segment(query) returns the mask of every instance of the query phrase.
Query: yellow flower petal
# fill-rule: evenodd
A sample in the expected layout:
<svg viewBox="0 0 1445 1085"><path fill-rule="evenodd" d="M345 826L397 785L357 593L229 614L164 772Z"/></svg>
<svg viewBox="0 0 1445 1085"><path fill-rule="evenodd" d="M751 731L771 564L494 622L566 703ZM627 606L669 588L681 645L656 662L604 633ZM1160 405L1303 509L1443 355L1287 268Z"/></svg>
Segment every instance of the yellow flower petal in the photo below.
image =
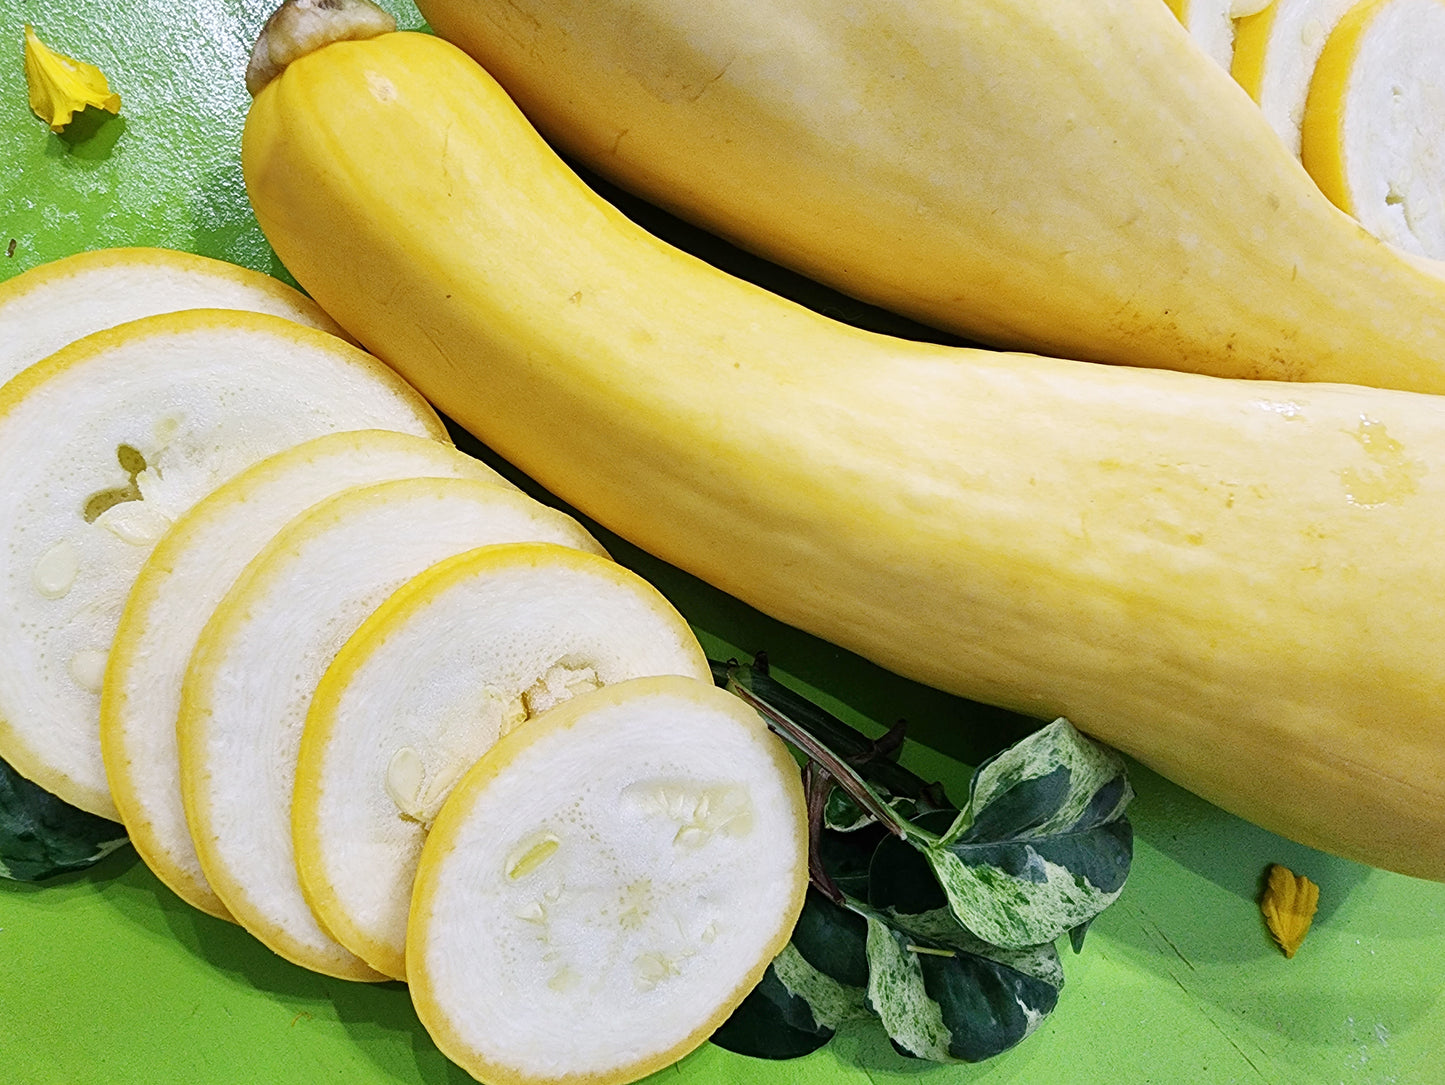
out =
<svg viewBox="0 0 1445 1085"><path fill-rule="evenodd" d="M28 24L25 28L24 60L31 109L55 131L60 132L73 118L74 114L89 106L95 106L113 113L119 113L121 96L110 91L105 75L95 66L60 54L48 48Z"/></svg>
<svg viewBox="0 0 1445 1085"><path fill-rule="evenodd" d="M1278 864L1270 866L1267 886L1260 905L1267 927L1287 958L1294 956L1309 930L1318 905L1319 889L1316 884Z"/></svg>

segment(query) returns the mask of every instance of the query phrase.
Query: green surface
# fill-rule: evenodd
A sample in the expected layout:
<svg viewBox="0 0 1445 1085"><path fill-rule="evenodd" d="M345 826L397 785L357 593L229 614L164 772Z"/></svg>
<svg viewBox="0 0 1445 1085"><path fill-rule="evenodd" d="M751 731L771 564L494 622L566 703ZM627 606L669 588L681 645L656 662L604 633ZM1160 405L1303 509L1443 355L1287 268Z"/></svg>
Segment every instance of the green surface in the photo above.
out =
<svg viewBox="0 0 1445 1085"><path fill-rule="evenodd" d="M1121 900L1096 923L1080 956L1064 951L1067 980L1058 1011L1022 1046L984 1065L935 1067L905 1061L873 1034L846 1033L805 1061L766 1065L707 1046L659 1077L697 1083L1006 1082L1445 1082L1436 1054L1445 1048L1445 886L1377 872L1294 845L1246 825L1134 765L1136 864ZM163 888L127 847L88 872L37 887L0 883L0 1074L21 1085L159 1085L166 1083L460 1082L470 1080L439 1054L418 1024L401 984L367 987L311 975L274 957L240 930L189 909ZM279 272L247 208L237 160L246 100L241 78L246 50L270 5L247 0L0 1L0 35L10 42L0 61L0 279L80 249L122 244L169 245ZM769 648L777 668L854 722L885 723L902 714L929 748L915 748L911 763L925 775L966 780L962 766L1013 737L1005 719L895 678L818 641L798 635L604 535L604 543L660 586L698 628L709 651L723 655ZM52 135L27 109L19 43L27 21L55 48L100 65L124 99L120 118L84 117L68 137ZM1287 961L1268 941L1256 905L1265 867L1282 861L1321 884L1321 913L1299 956ZM414 10L399 10L405 26L420 24Z"/></svg>

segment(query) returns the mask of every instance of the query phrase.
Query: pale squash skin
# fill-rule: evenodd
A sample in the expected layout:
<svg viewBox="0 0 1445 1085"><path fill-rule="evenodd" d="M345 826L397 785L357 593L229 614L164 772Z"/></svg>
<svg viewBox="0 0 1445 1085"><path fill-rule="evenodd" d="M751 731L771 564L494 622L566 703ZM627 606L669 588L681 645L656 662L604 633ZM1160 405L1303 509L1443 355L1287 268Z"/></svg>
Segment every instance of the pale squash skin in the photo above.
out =
<svg viewBox="0 0 1445 1085"><path fill-rule="evenodd" d="M1390 869L1445 881L1445 627L1445 469L1445 399L1351 386L1248 382L903 342L845 327L720 272L646 234L589 191L549 150L491 79L455 48L426 35L390 34L364 42L338 42L295 62L254 101L242 146L246 181L263 229L290 270L334 317L447 413L554 493L629 540L762 610L918 681L1045 718L1061 715L1227 809L1291 838Z"/></svg>
<svg viewBox="0 0 1445 1085"><path fill-rule="evenodd" d="M478 58L551 141L597 173L748 248L862 299L989 344L1068 357L1240 377L1342 382L1445 392L1445 268L1377 242L1324 198L1245 92L1197 45L1161 0L921 0L845 5L833 0L708 0L419 0L431 26Z"/></svg>

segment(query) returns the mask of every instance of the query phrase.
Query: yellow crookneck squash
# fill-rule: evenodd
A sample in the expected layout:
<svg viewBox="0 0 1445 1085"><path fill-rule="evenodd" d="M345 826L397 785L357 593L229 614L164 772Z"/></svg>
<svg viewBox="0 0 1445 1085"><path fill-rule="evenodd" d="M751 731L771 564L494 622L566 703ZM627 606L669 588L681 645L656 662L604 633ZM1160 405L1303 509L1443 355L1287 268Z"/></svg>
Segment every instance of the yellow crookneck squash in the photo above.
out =
<svg viewBox="0 0 1445 1085"><path fill-rule="evenodd" d="M745 247L865 300L992 345L1069 357L1239 377L1342 382L1445 393L1445 266L1407 255L1373 239L1322 195L1248 96L1187 32L1162 0L917 0L847 4L824 0L417 0L431 27L478 58L554 145L608 179Z"/></svg>
<svg viewBox="0 0 1445 1085"><path fill-rule="evenodd" d="M973 698L1075 723L1227 809L1298 840L1401 872L1445 879L1445 398L1343 385L1243 381L906 342L846 327L725 274L645 233L590 191L550 150L493 80L460 50L430 35L387 33L316 46L258 91L244 130L243 171L259 221L289 270L345 328L415 383L438 407L560 497L626 538L760 609L917 680Z"/></svg>

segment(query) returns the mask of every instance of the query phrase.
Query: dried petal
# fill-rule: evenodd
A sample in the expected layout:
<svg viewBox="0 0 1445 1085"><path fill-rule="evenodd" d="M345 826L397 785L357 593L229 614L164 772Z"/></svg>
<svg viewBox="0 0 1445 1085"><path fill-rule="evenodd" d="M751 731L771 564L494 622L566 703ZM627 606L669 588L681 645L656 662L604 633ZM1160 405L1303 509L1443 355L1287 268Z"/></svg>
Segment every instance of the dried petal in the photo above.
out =
<svg viewBox="0 0 1445 1085"><path fill-rule="evenodd" d="M55 131L60 132L73 118L74 114L91 105L118 114L121 105L119 95L110 91L105 75L95 66L60 54L48 48L38 37L30 25L25 26L24 60L31 109Z"/></svg>
<svg viewBox="0 0 1445 1085"><path fill-rule="evenodd" d="M1260 906L1269 930L1287 958L1293 957L1309 931L1318 904L1319 887L1307 878L1297 874L1278 864L1273 864L1269 870L1268 881Z"/></svg>

